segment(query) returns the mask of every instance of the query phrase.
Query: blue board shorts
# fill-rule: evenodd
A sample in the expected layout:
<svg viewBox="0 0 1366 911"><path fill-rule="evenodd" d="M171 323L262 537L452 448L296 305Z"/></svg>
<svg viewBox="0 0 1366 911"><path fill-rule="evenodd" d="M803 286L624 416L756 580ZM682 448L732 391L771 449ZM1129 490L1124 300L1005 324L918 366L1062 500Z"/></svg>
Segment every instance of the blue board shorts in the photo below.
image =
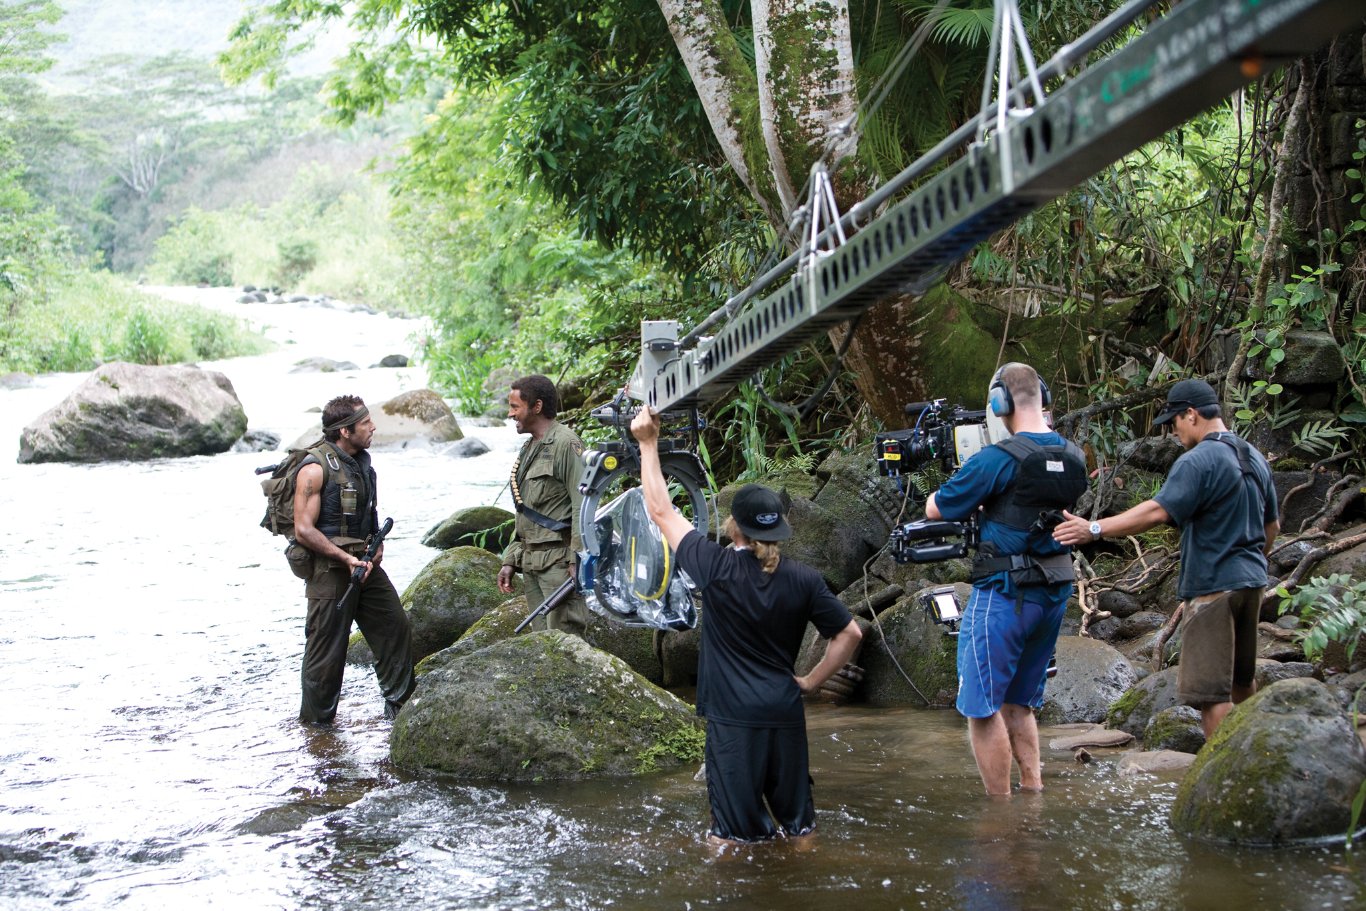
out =
<svg viewBox="0 0 1366 911"><path fill-rule="evenodd" d="M1066 597L1051 604L1040 604L1025 599L1017 612L1017 600L992 587L974 587L960 622L957 657L959 683L956 707L962 715L972 718L986 718L996 713L1006 703L1038 708L1042 706L1049 659L1053 655L1066 607Z"/></svg>

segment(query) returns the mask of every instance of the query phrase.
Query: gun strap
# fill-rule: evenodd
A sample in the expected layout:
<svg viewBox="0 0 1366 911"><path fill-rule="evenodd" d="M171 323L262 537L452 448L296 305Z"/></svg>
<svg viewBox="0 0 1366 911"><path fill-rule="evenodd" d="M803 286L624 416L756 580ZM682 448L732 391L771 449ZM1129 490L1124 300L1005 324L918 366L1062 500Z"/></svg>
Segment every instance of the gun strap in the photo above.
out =
<svg viewBox="0 0 1366 911"><path fill-rule="evenodd" d="M535 445L537 454L543 445L542 441L529 441L519 453L513 465L510 480L510 487L513 497L516 511L537 525L552 531L562 531L571 528L571 522L556 520L543 514L529 506L523 501L520 491L520 474L523 457L529 448Z"/></svg>

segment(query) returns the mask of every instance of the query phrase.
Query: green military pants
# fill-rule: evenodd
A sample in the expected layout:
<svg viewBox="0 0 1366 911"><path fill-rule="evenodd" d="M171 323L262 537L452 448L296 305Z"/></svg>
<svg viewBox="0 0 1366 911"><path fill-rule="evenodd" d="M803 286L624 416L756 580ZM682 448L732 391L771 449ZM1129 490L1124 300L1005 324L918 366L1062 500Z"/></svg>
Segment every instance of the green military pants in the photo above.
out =
<svg viewBox="0 0 1366 911"><path fill-rule="evenodd" d="M523 581L528 610L534 609L559 588L568 579L568 568L573 565L571 553L566 546L549 551L537 549L528 551L524 556ZM581 593L576 592L555 609L545 615L545 625L539 628L560 630L583 638L588 620L588 609Z"/></svg>
<svg viewBox="0 0 1366 911"><path fill-rule="evenodd" d="M411 624L395 589L382 567L374 568L357 595L353 594L346 609L337 611L337 602L350 583L349 573L340 564L315 558L316 571L306 584L307 610L304 653L301 676L302 688L301 721L329 724L336 715L352 621L359 627L375 657L375 673L385 701L385 717L393 720L415 687Z"/></svg>

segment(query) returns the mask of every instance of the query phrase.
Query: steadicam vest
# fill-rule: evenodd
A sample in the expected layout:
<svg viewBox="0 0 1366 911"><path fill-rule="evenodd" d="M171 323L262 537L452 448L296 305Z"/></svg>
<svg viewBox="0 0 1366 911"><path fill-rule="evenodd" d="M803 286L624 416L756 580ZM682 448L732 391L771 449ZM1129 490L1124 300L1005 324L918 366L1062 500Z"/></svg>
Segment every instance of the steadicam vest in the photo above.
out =
<svg viewBox="0 0 1366 911"><path fill-rule="evenodd" d="M986 504L983 514L985 520L1028 533L1027 553L1012 555L997 555L988 551L979 553L973 564L971 578L975 582L1000 572L1008 572L1016 586L1056 584L1073 580L1074 572L1070 555L1065 553L1041 554L1035 550L1051 540L1052 529L1062 520L1062 511L1073 507L1087 487L1087 470L1084 454L1073 443L1041 444L1027 437L1015 435L995 445L1017 461L1017 470L1006 490Z"/></svg>

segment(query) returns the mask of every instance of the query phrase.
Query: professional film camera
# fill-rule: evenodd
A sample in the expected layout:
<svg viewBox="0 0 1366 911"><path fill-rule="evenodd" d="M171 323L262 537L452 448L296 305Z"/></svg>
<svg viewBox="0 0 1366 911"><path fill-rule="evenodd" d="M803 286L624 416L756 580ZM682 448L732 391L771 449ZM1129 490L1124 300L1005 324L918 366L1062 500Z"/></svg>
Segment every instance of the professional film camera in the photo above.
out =
<svg viewBox="0 0 1366 911"><path fill-rule="evenodd" d="M916 419L911 429L879 434L875 439L880 474L895 480L902 494L906 495L907 476L936 464L944 475L952 474L961 464L978 451L1010 436L1002 420L988 410L968 410L959 405L947 405L945 398L905 405L905 412ZM952 521L924 519L895 526L889 535L891 553L898 562L929 563L966 556L980 541L976 516L963 521ZM924 498L912 485L910 493L918 502Z"/></svg>

